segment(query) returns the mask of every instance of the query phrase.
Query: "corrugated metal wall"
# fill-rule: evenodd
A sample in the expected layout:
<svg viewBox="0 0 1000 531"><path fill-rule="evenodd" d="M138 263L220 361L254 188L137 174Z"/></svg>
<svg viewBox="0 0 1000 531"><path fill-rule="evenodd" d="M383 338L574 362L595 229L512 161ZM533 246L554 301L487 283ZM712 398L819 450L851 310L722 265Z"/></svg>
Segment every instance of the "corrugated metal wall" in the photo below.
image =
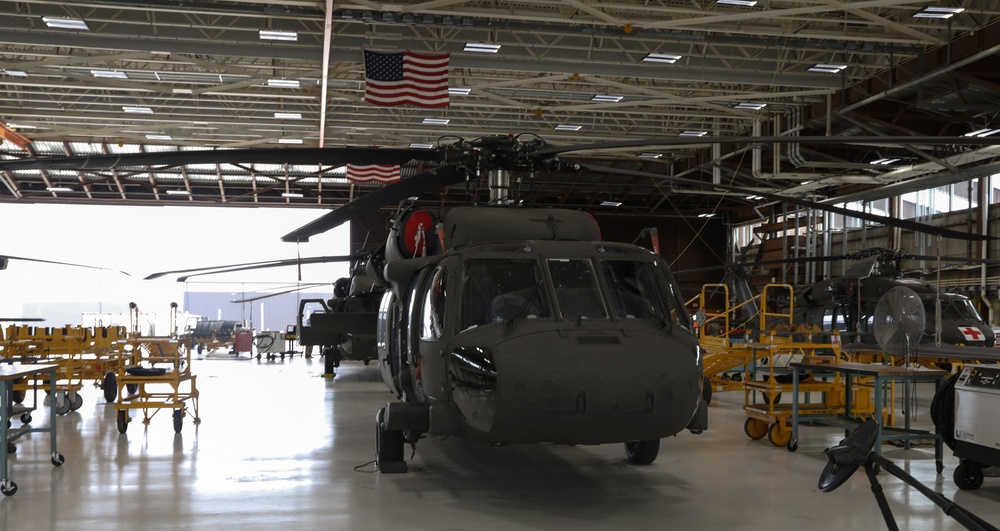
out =
<svg viewBox="0 0 1000 531"><path fill-rule="evenodd" d="M235 299L246 299L268 294L260 292L248 291L234 295L230 292L185 292L182 310L212 320L233 320L244 324L244 327L252 327L256 331L284 331L288 325L296 324L296 317L300 300L312 298L329 298L331 294L315 293L286 293L247 303L231 303Z"/></svg>

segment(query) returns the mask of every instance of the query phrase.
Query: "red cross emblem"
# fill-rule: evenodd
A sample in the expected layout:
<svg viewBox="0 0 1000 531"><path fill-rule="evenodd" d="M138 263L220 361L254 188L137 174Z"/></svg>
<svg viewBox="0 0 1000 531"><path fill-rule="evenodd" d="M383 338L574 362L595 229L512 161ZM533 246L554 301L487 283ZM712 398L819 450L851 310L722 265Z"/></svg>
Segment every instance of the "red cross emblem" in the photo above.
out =
<svg viewBox="0 0 1000 531"><path fill-rule="evenodd" d="M978 328L970 327L963 327L959 329L962 333L966 340L973 341L980 341L984 340L984 335Z"/></svg>

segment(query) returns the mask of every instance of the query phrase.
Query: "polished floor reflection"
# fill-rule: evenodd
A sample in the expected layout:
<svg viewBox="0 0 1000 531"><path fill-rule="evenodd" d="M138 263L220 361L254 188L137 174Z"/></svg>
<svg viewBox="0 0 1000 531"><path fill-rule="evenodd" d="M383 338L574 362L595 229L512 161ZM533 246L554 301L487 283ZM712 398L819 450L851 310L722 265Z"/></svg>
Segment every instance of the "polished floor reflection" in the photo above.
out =
<svg viewBox="0 0 1000 531"><path fill-rule="evenodd" d="M710 430L698 436L687 433L663 441L658 461L646 468L627 465L620 445L589 447L514 446L494 448L455 439L420 441L408 475L373 474L375 410L391 399L375 367L346 362L335 380L323 379L321 359L233 360L224 356L193 362L201 397L201 424L195 427L188 418L177 435L166 411L148 423L132 422L126 434L118 434L114 411L97 388L85 388L83 408L57 418L58 446L67 463L56 469L49 461L49 439L42 433L21 439L8 471L19 487L16 495L0 499L0 530L227 529L388 529L398 526L419 530L658 529L745 530L754 529L886 529L863 472L832 493L820 493L816 484L825 461L822 449L837 443L844 433L830 428L802 427L799 450L794 454L763 441L752 441L743 434L742 393L718 394L710 410ZM1000 524L1000 478L988 478L979 491L959 491L950 477L958 461L946 450L945 473L937 477L932 459L895 460L916 478L996 525ZM963 528L914 489L885 473L879 476L901 529L948 531ZM48 423L48 413L39 411L33 423ZM930 422L925 405L919 412L918 422Z"/></svg>

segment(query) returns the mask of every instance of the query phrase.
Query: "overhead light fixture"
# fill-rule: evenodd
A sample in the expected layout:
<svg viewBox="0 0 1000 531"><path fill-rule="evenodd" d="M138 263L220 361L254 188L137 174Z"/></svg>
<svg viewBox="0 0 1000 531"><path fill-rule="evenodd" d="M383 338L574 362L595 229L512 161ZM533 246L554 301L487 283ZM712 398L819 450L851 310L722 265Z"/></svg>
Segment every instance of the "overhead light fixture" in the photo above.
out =
<svg viewBox="0 0 1000 531"><path fill-rule="evenodd" d="M37 129L37 126L31 125L10 123L6 123L7 127L14 129Z"/></svg>
<svg viewBox="0 0 1000 531"><path fill-rule="evenodd" d="M958 7L949 7L929 6L913 14L913 18L922 18L945 19L951 18L951 17L964 11L964 8Z"/></svg>
<svg viewBox="0 0 1000 531"><path fill-rule="evenodd" d="M435 145L428 143L411 143L408 148L419 149L433 149Z"/></svg>
<svg viewBox="0 0 1000 531"><path fill-rule="evenodd" d="M707 131L686 130L678 134L680 136L697 137L701 137L707 135Z"/></svg>
<svg viewBox="0 0 1000 531"><path fill-rule="evenodd" d="M638 155L638 158L657 159L662 157L664 155L661 153L647 152L643 152Z"/></svg>
<svg viewBox="0 0 1000 531"><path fill-rule="evenodd" d="M99 78L122 79L129 79L126 73L121 71L101 70L91 70L91 74L95 77Z"/></svg>
<svg viewBox="0 0 1000 531"><path fill-rule="evenodd" d="M50 192L72 192L73 190L72 188L61 186L50 186L45 189Z"/></svg>
<svg viewBox="0 0 1000 531"><path fill-rule="evenodd" d="M648 53L641 61L648 62L667 63L672 64L678 61L683 56L674 54Z"/></svg>
<svg viewBox="0 0 1000 531"><path fill-rule="evenodd" d="M297 41L297 32L274 30L259 30L259 39L264 40Z"/></svg>
<svg viewBox="0 0 1000 531"><path fill-rule="evenodd" d="M1000 133L1000 129L994 129L984 128L962 135L968 137L983 137L990 136L995 134Z"/></svg>
<svg viewBox="0 0 1000 531"><path fill-rule="evenodd" d="M302 144L303 140L302 139L294 138L280 138L278 141L279 144Z"/></svg>
<svg viewBox="0 0 1000 531"><path fill-rule="evenodd" d="M591 101L598 102L607 102L616 103L622 101L624 98L624 96L608 95L596 95L592 97Z"/></svg>
<svg viewBox="0 0 1000 531"><path fill-rule="evenodd" d="M838 73L847 68L847 65L822 64L818 63L806 69L810 72L825 73L829 73L833 74Z"/></svg>
<svg viewBox="0 0 1000 531"><path fill-rule="evenodd" d="M68 29L88 31L91 29L83 19L59 17L42 17L43 22L49 27L60 29Z"/></svg>
<svg viewBox="0 0 1000 531"><path fill-rule="evenodd" d="M715 216L715 214L713 213L702 213L704 214L700 214L696 217L703 218L710 218Z"/></svg>
<svg viewBox="0 0 1000 531"><path fill-rule="evenodd" d="M172 137L170 135L160 134L149 134L145 135L147 139L152 140L172 140Z"/></svg>
<svg viewBox="0 0 1000 531"><path fill-rule="evenodd" d="M287 119L301 119L302 117L301 113L285 112L274 112L274 118Z"/></svg>
<svg viewBox="0 0 1000 531"><path fill-rule="evenodd" d="M165 192L169 195L182 195L186 196L191 194L188 191L184 190L168 190Z"/></svg>
<svg viewBox="0 0 1000 531"><path fill-rule="evenodd" d="M171 91L175 94L191 94L193 93L192 89L182 88L175 88Z"/></svg>
<svg viewBox="0 0 1000 531"><path fill-rule="evenodd" d="M153 110L149 107L135 106L122 106L122 110L126 113L147 114L153 114Z"/></svg>
<svg viewBox="0 0 1000 531"><path fill-rule="evenodd" d="M292 79L268 79L267 85L271 87L292 88L300 88L300 81Z"/></svg>
<svg viewBox="0 0 1000 531"><path fill-rule="evenodd" d="M421 124L430 125L446 125L450 123L450 119L433 118L424 118Z"/></svg>
<svg viewBox="0 0 1000 531"><path fill-rule="evenodd" d="M870 162L871 165L888 165L899 161L899 158L881 158Z"/></svg>
<svg viewBox="0 0 1000 531"><path fill-rule="evenodd" d="M740 102L734 107L735 109L756 110L760 110L764 108L768 104L764 103Z"/></svg>
<svg viewBox="0 0 1000 531"><path fill-rule="evenodd" d="M3 72L10 76L17 77L28 77L28 75L25 71L21 70L13 69L4 69Z"/></svg>
<svg viewBox="0 0 1000 531"><path fill-rule="evenodd" d="M470 52L483 53L497 53L501 47L501 44L478 43L467 43L462 51Z"/></svg>
<svg viewBox="0 0 1000 531"><path fill-rule="evenodd" d="M578 131L582 129L581 125L560 124L555 127L555 131Z"/></svg>
<svg viewBox="0 0 1000 531"><path fill-rule="evenodd" d="M757 4L757 0L717 0L716 4L732 5L746 7L752 7Z"/></svg>
<svg viewBox="0 0 1000 531"><path fill-rule="evenodd" d="M471 90L470 88L463 88L449 87L448 90L449 95L466 95L470 94Z"/></svg>
<svg viewBox="0 0 1000 531"><path fill-rule="evenodd" d="M622 205L622 202L614 201L603 201L600 205L600 206L609 207L617 207Z"/></svg>
<svg viewBox="0 0 1000 531"><path fill-rule="evenodd" d="M761 196L757 195L749 195L745 197L745 199L750 200L760 200L765 199Z"/></svg>
<svg viewBox="0 0 1000 531"><path fill-rule="evenodd" d="M300 198L305 197L300 193L296 193L286 192L281 194L281 197L286 198Z"/></svg>

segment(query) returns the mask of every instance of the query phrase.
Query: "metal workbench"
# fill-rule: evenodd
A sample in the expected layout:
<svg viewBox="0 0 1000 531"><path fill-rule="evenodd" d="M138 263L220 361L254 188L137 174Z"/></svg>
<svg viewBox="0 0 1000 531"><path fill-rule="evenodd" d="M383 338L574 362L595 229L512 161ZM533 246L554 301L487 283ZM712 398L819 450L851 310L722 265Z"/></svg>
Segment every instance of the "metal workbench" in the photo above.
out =
<svg viewBox="0 0 1000 531"><path fill-rule="evenodd" d="M56 410L57 406L56 387L58 364L31 364L12 363L8 364L0 364L0 440L7 442L0 453L0 493L9 497L17 492L17 484L8 477L8 447L16 440L26 434L36 432L46 432L50 434L51 450L51 461L54 466L61 466L64 462L64 457L56 450ZM51 398L49 402L50 411L48 427L38 428L30 427L31 413L39 403L38 390L39 374L48 373L47 383ZM29 408L24 405L13 405L13 385L23 379L31 379L35 381L33 401L34 407ZM16 428L9 427L9 418L19 415L23 425Z"/></svg>
<svg viewBox="0 0 1000 531"><path fill-rule="evenodd" d="M792 437L787 449L794 452L797 448L799 423L804 420L845 428L845 435L861 423L852 417L852 388L855 384L854 378L871 378L874 389L874 410L877 423L877 437L874 447L876 453L881 455L881 447L884 441L905 441L933 439L938 475L943 471L943 439L939 429L936 425L934 432L896 427L883 427L881 420L884 407L893 407L893 403L885 404L886 384L893 382L934 382L936 391L940 389L948 375L947 371L924 368L910 368L878 364L856 363L821 363L799 362L790 364L793 370ZM810 372L843 374L845 382L845 407L842 414L808 415L800 415L799 390L800 375Z"/></svg>

